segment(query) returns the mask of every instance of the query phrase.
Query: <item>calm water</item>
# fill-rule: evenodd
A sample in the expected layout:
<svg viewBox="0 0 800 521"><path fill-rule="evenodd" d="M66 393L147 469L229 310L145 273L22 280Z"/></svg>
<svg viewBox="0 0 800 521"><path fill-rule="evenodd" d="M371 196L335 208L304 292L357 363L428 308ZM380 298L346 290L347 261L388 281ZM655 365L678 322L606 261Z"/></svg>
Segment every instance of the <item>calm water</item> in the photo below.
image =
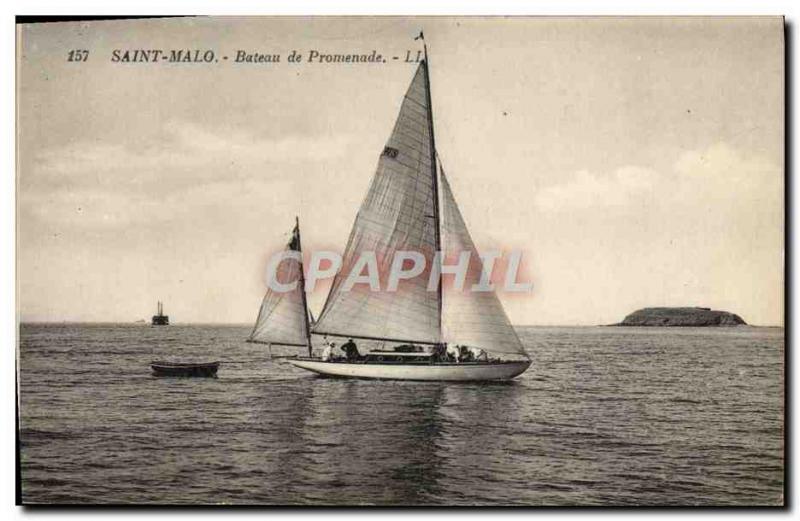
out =
<svg viewBox="0 0 800 521"><path fill-rule="evenodd" d="M24 502L95 503L104 502L309 504L670 505L781 504L783 475L783 329L760 328L700 329L620 328L519 328L535 364L510 384L418 383L323 379L281 363L268 361L262 346L243 343L250 328L233 326L21 325L20 350L22 485ZM150 377L148 361L159 358L223 360L218 379L166 379Z"/></svg>

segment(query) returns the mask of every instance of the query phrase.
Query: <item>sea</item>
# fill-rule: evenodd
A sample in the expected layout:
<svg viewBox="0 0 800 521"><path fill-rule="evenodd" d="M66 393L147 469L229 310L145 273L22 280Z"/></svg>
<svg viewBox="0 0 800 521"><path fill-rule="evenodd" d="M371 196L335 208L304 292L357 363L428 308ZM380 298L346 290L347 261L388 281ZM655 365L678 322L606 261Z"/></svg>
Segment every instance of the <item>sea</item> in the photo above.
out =
<svg viewBox="0 0 800 521"><path fill-rule="evenodd" d="M245 343L250 327L209 325L21 324L18 355L19 441L22 499L25 504L346 505L419 505L556 506L781 505L784 501L784 329L742 326L721 328L518 327L518 331L534 363L526 373L508 383L428 383L320 378L269 356L266 346ZM218 378L163 378L151 376L149 362L158 360L221 360Z"/></svg>

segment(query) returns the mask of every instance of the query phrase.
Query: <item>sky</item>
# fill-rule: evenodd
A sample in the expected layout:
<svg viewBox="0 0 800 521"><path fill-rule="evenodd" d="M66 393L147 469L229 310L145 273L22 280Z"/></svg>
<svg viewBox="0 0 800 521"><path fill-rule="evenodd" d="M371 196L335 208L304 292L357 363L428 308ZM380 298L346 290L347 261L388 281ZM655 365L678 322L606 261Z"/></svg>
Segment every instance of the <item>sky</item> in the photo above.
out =
<svg viewBox="0 0 800 521"><path fill-rule="evenodd" d="M465 220L479 249L523 250L523 278L534 284L533 292L500 297L513 324L584 325L613 323L645 306L701 306L730 311L757 325L783 325L784 185L784 91L783 27L781 18L203 18L22 25L18 32L17 274L19 315L22 321L133 321L150 317L160 299L173 322L253 323L266 287L264 271L269 255L287 243L295 215L300 215L304 250L342 250L416 65L397 60L379 64L287 64L288 52L371 53L402 57L421 48L413 39L422 27L429 48L437 148ZM113 49L214 49L220 63L112 63ZM232 64L237 50L283 55L281 63ZM328 289L321 283L309 299L317 316ZM87 62L67 62L70 49L89 49Z"/></svg>

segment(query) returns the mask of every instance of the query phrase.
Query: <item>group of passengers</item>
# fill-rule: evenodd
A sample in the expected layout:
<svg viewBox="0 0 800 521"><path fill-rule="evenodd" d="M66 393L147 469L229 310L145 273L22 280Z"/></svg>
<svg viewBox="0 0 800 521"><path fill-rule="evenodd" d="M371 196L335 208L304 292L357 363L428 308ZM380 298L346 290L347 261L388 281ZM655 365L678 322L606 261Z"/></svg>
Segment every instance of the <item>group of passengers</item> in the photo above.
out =
<svg viewBox="0 0 800 521"><path fill-rule="evenodd" d="M440 344L434 347L433 355L434 361L455 363L484 361L488 361L488 354L482 349L461 345L444 345Z"/></svg>
<svg viewBox="0 0 800 521"><path fill-rule="evenodd" d="M432 362L464 363L481 361L488 362L488 355L484 350L477 348L461 345L452 345L438 344L432 347L431 358ZM353 362L365 359L359 352L355 343L351 337L347 342L338 348L343 352L344 357L334 355L333 351L336 347L336 343L331 341L326 341L321 354L322 361L329 361L338 360L342 358L349 362Z"/></svg>
<svg viewBox="0 0 800 521"><path fill-rule="evenodd" d="M341 351L343 352L347 361L351 362L361 360L362 358L353 339L351 337L346 343L340 346ZM326 342L321 355L321 359L324 361L329 361L341 358L333 355L333 350L336 346L335 342Z"/></svg>

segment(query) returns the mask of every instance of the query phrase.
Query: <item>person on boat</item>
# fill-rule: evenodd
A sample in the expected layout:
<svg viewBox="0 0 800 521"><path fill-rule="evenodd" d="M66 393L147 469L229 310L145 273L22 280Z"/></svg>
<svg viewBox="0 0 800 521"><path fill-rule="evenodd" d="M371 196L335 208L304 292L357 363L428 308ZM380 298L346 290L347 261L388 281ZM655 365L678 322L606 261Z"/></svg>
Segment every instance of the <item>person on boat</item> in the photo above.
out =
<svg viewBox="0 0 800 521"><path fill-rule="evenodd" d="M474 356L470 348L466 346L459 346L459 361L468 362L474 362Z"/></svg>
<svg viewBox="0 0 800 521"><path fill-rule="evenodd" d="M488 362L488 356L487 352L482 349L474 347L468 347L472 357L476 361L481 361Z"/></svg>
<svg viewBox="0 0 800 521"><path fill-rule="evenodd" d="M335 342L326 342L325 346L322 351L321 357L322 361L330 361L331 359L333 347L334 349L336 345Z"/></svg>
<svg viewBox="0 0 800 521"><path fill-rule="evenodd" d="M441 362L447 360L447 356L446 349L444 344L437 344L433 346L431 354L431 360L434 362Z"/></svg>
<svg viewBox="0 0 800 521"><path fill-rule="evenodd" d="M360 354L358 351L357 347L352 338L350 338L347 343L343 344L341 348L345 353L348 361L354 361L360 359Z"/></svg>
<svg viewBox="0 0 800 521"><path fill-rule="evenodd" d="M446 349L447 358L451 361L458 363L460 360L460 350L459 346L448 345Z"/></svg>

